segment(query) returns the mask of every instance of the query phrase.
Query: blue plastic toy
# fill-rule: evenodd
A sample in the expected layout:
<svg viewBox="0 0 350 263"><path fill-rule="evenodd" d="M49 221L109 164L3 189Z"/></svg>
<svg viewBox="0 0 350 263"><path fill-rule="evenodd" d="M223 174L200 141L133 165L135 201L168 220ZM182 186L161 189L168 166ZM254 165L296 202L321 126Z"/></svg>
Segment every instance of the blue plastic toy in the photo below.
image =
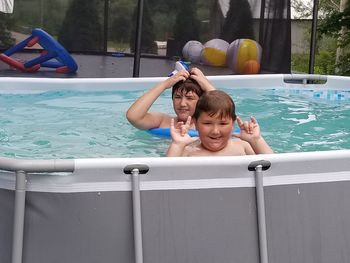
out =
<svg viewBox="0 0 350 263"><path fill-rule="evenodd" d="M13 67L24 72L34 72L38 70L42 67L55 68L57 73L73 73L77 71L78 67L75 61L62 45L58 43L55 39L43 30L38 28L32 30L32 35L26 39L14 46L9 49L0 55L0 60L1 60ZM22 50L26 47L30 47L38 43L43 49L44 49L39 57L33 59L24 63L18 61L10 57L14 53ZM52 59L56 59L56 61L51 61Z"/></svg>
<svg viewBox="0 0 350 263"><path fill-rule="evenodd" d="M169 77L175 74L179 71L181 70L185 70L189 71L189 63L182 61L177 61L175 64L175 70L171 72L168 76Z"/></svg>
<svg viewBox="0 0 350 263"><path fill-rule="evenodd" d="M153 129L149 129L148 131L150 134L162 137L171 138L170 132L170 128L151 128ZM197 137L199 136L198 131L193 129L189 129L188 132L189 136L192 137ZM240 129L236 129L231 132L233 133L240 133Z"/></svg>

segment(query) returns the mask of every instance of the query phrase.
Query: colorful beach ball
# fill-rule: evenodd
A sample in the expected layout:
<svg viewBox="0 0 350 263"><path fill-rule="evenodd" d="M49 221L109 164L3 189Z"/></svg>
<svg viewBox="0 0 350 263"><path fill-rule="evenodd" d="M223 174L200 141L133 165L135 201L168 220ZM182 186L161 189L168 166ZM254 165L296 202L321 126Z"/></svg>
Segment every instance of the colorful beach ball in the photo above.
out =
<svg viewBox="0 0 350 263"><path fill-rule="evenodd" d="M261 56L262 50L261 46L255 41L250 39L237 39L230 44L227 51L227 64L230 69L235 73L242 74L255 74L259 73L260 69Z"/></svg>
<svg viewBox="0 0 350 263"><path fill-rule="evenodd" d="M204 44L204 47L202 51L201 57L201 61L205 64L213 66L217 66L222 67L226 66L226 56L227 50L229 46L229 43L224 40L220 39L212 39Z"/></svg>
<svg viewBox="0 0 350 263"><path fill-rule="evenodd" d="M201 42L194 40L190 40L192 41L188 41L184 46L182 50L182 52L184 59L194 63L200 63L202 48L203 50L203 45Z"/></svg>

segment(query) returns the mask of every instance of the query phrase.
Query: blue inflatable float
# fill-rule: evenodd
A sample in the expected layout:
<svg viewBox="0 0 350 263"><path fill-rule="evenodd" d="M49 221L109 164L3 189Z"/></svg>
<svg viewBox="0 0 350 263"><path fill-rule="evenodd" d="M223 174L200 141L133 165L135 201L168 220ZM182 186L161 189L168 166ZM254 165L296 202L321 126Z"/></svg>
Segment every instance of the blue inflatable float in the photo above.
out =
<svg viewBox="0 0 350 263"><path fill-rule="evenodd" d="M170 132L170 128L151 128L153 129L149 129L148 131L150 134L162 137L171 138ZM198 131L193 129L189 129L188 134L192 137L197 137L199 136ZM235 133L240 133L240 130L238 129L236 129L232 132Z"/></svg>

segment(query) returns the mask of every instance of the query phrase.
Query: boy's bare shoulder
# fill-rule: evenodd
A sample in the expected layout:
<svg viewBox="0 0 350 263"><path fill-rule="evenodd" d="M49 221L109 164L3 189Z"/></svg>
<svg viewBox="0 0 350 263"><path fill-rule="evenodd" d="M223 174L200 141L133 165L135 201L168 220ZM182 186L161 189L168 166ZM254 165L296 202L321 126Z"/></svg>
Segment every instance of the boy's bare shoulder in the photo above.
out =
<svg viewBox="0 0 350 263"><path fill-rule="evenodd" d="M232 138L230 142L233 146L238 145L245 147L245 146L249 145L249 143L245 141L238 138Z"/></svg>
<svg viewBox="0 0 350 263"><path fill-rule="evenodd" d="M237 152L239 152L238 155L245 155L250 154L248 155L255 154L250 144L246 141L242 140L238 138L234 138L231 140L232 146L232 148Z"/></svg>
<svg viewBox="0 0 350 263"><path fill-rule="evenodd" d="M169 127L170 125L170 123L172 116L169 115L164 113L158 112L157 111L157 116L161 121L160 126L158 127L162 128L165 127Z"/></svg>
<svg viewBox="0 0 350 263"><path fill-rule="evenodd" d="M238 138L232 138L229 142L228 148L229 152L233 155L245 155L245 149L251 145L247 142Z"/></svg>

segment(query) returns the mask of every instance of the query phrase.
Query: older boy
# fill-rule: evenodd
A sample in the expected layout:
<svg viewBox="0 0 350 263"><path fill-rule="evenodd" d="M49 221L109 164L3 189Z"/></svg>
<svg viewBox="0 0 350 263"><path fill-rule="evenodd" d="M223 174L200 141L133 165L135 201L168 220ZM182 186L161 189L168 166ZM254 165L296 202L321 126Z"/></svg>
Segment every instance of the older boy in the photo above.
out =
<svg viewBox="0 0 350 263"><path fill-rule="evenodd" d="M198 68L192 68L189 72L184 70L179 72L160 83L146 93L134 102L128 110L126 116L130 123L134 126L140 129L163 128L169 128L172 117L164 113L156 112L149 112L149 110L158 97L167 89L173 86L172 94L173 106L176 116L174 119L174 123L181 122L186 122L187 118L193 115L199 97L205 92L216 89L212 85ZM190 123L189 127L194 129L194 124Z"/></svg>
<svg viewBox="0 0 350 263"><path fill-rule="evenodd" d="M176 124L172 120L170 126L172 141L166 156L217 156L246 155L268 153L274 153L262 137L259 126L255 118L252 117L249 122L243 122L235 113L235 106L233 101L229 95L222 91L214 90L203 94L197 103L196 109L193 118L197 131L198 129L200 144L193 144L198 138L192 138L186 133L190 126L191 118L190 116L185 123L181 122ZM235 134L236 139L231 139L234 122L236 119L240 130L240 134Z"/></svg>

